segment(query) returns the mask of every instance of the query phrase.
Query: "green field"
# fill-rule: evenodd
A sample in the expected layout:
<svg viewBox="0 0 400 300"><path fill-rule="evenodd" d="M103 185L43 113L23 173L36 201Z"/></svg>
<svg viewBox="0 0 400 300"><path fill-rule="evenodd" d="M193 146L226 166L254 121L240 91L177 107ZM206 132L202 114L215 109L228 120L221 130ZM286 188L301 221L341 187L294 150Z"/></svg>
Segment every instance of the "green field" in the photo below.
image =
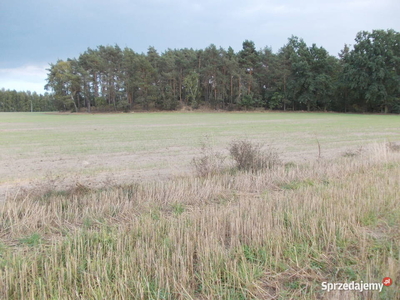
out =
<svg viewBox="0 0 400 300"><path fill-rule="evenodd" d="M0 295L0 299L227 299L318 299L329 300L346 299L399 299L400 261L400 117L392 115L360 115L320 113L174 113L84 114L0 113ZM394 284L379 291L322 291L322 283L381 283L384 277L390 277ZM263 164L256 159L251 160L251 168L245 169L236 164L232 151L232 139L248 145L266 145L257 152ZM197 172L191 163L196 157L199 167L210 167L208 173ZM207 152L201 149L201 143L208 143Z"/></svg>
<svg viewBox="0 0 400 300"><path fill-rule="evenodd" d="M91 154L114 153L129 151L154 151L166 146L194 147L202 135L213 135L220 144L235 137L247 137L251 139L255 138L268 143L284 144L290 143L291 149L314 143L316 137L330 148L329 142L339 145L354 145L361 143L400 138L400 115L370 115L319 113L145 113L123 114L56 114L34 113L0 113L1 147L2 155L19 155L29 157L32 150L36 152L72 155L79 154Z"/></svg>

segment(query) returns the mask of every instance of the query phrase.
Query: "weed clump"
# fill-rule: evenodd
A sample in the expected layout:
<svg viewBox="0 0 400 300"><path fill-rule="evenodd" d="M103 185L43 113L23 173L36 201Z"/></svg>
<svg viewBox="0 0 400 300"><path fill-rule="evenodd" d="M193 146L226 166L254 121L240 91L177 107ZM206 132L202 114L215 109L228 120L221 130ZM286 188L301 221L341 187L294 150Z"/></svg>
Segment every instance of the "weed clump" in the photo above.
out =
<svg viewBox="0 0 400 300"><path fill-rule="evenodd" d="M258 171L266 169L270 169L282 163L276 150L270 147L264 151L261 144L252 142L247 140L233 140L229 145L228 150L230 155L229 157L233 162L233 166L225 163L225 162L228 157L219 152L216 152L211 145L209 141L203 142L201 146L201 156L199 157L193 158L191 163L194 168L197 175L201 177L221 173L225 171L233 171L237 170L244 171Z"/></svg>
<svg viewBox="0 0 400 300"><path fill-rule="evenodd" d="M400 144L393 142L388 142L387 141L386 146L388 150L388 151L393 152L400 152Z"/></svg>
<svg viewBox="0 0 400 300"><path fill-rule="evenodd" d="M201 143L201 153L200 157L193 158L191 164L195 170L195 172L198 176L203 177L210 175L221 173L225 168L224 162L226 158L221 152L216 152L208 139Z"/></svg>
<svg viewBox="0 0 400 300"><path fill-rule="evenodd" d="M256 171L264 169L270 169L277 165L281 163L278 153L272 147L267 150L263 150L261 144L252 142L247 140L235 140L231 142L229 149L230 154L235 163L236 168L240 170L251 171Z"/></svg>
<svg viewBox="0 0 400 300"><path fill-rule="evenodd" d="M42 242L42 238L40 234L38 233L33 233L32 235L19 239L19 242L22 244L24 244L32 247L40 245Z"/></svg>
<svg viewBox="0 0 400 300"><path fill-rule="evenodd" d="M349 150L345 151L342 155L343 157L347 157L347 158L360 156L364 151L363 147L362 146L354 150Z"/></svg>

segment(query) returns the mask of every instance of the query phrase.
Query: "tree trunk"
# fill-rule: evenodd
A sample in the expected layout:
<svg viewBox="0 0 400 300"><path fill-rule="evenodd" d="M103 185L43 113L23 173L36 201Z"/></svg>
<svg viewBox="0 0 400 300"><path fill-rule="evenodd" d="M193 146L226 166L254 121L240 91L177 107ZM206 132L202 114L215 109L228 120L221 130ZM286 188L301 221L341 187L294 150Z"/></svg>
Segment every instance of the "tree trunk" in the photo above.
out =
<svg viewBox="0 0 400 300"><path fill-rule="evenodd" d="M183 72L181 68L180 72L180 76L179 89L179 93L180 101L182 104L182 90L183 76L182 72Z"/></svg>
<svg viewBox="0 0 400 300"><path fill-rule="evenodd" d="M216 109L218 104L217 101L217 89L215 86L214 91L214 97L215 107Z"/></svg>
<svg viewBox="0 0 400 300"><path fill-rule="evenodd" d="M286 111L286 99L287 101L286 94L286 74L284 74L284 87L283 85L284 93L284 98L283 100L284 104L284 111Z"/></svg>
<svg viewBox="0 0 400 300"><path fill-rule="evenodd" d="M87 102L87 112L90 113L91 111L91 106L90 99L88 99Z"/></svg>
<svg viewBox="0 0 400 300"><path fill-rule="evenodd" d="M73 94L71 94L71 98L74 106L75 112L78 112L78 109L76 105L75 100L73 96Z"/></svg>
<svg viewBox="0 0 400 300"><path fill-rule="evenodd" d="M79 111L80 107L80 100L79 93L76 93L77 97L78 109Z"/></svg>
<svg viewBox="0 0 400 300"><path fill-rule="evenodd" d="M131 92L127 92L127 96L128 102L132 107L132 101L133 103L132 99L133 101L132 93Z"/></svg>
<svg viewBox="0 0 400 300"><path fill-rule="evenodd" d="M231 76L230 87L231 91L230 89L230 102L232 105L233 101L233 76Z"/></svg>
<svg viewBox="0 0 400 300"><path fill-rule="evenodd" d="M176 82L175 77L172 81L172 87L173 91L174 101L176 101Z"/></svg>
<svg viewBox="0 0 400 300"><path fill-rule="evenodd" d="M238 98L240 102L241 90L241 78L239 75L238 82Z"/></svg>
<svg viewBox="0 0 400 300"><path fill-rule="evenodd" d="M95 98L99 97L99 91L98 86L97 75L95 71L93 74L93 82L94 94Z"/></svg>

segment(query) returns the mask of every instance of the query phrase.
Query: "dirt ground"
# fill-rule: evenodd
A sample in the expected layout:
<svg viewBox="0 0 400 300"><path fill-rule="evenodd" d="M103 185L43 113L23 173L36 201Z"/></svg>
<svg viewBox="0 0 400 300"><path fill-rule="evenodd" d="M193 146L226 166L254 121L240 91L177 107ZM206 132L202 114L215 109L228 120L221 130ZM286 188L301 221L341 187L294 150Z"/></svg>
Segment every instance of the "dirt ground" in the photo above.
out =
<svg viewBox="0 0 400 300"><path fill-rule="evenodd" d="M23 158L16 160L10 160L2 164L0 171L0 178L13 178L0 184L0 201L18 194L19 192L37 188L53 187L58 190L67 189L77 184L81 184L89 187L96 188L118 184L126 184L146 180L163 180L183 173L174 167L180 160L189 158L183 157L174 157L162 156L158 153L147 153L146 155L125 153L115 153L111 155L108 154L79 156L79 158L68 156L57 156L42 158ZM187 171L190 171L190 164Z"/></svg>
<svg viewBox="0 0 400 300"><path fill-rule="evenodd" d="M23 192L36 189L54 189L59 190L68 189L80 184L92 188L99 188L113 185L156 180L166 180L173 177L194 174L195 170L191 163L192 159L201 155L201 149L190 149L186 147L174 147L174 149L165 148L158 151L143 153L120 153L93 155L81 155L77 157L65 155L60 155L41 157L13 159L0 163L0 178L11 178L0 185L0 201L14 197ZM284 153L277 149L279 156L283 162L294 162L299 163L320 158L330 158L357 152L358 148L341 147L336 149L322 149L320 154L317 144L313 150L307 151L292 151L288 153ZM220 147L212 150L228 155L228 150ZM283 149L288 145L279 145L279 148Z"/></svg>

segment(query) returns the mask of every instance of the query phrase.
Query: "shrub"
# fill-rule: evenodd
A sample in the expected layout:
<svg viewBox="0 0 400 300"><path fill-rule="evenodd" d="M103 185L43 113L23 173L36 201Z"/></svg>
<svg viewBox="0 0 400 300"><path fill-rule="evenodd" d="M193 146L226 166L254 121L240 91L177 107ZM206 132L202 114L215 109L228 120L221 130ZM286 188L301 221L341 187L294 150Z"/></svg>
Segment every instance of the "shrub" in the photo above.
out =
<svg viewBox="0 0 400 300"><path fill-rule="evenodd" d="M203 177L211 174L215 174L224 171L224 162L226 157L219 152L215 152L210 142L207 137L207 140L201 143L201 157L193 158L192 162L192 166L193 166L197 175Z"/></svg>
<svg viewBox="0 0 400 300"><path fill-rule="evenodd" d="M131 107L130 103L126 100L121 100L123 101L118 102L117 107L117 109L122 111L125 112L129 112L131 108Z"/></svg>
<svg viewBox="0 0 400 300"><path fill-rule="evenodd" d="M179 101L178 101L172 97L164 99L164 100L161 105L161 109L166 110L175 110L177 109L179 105Z"/></svg>
<svg viewBox="0 0 400 300"><path fill-rule="evenodd" d="M246 110L255 105L255 101L252 97L251 95L244 95L239 104L239 106L246 109Z"/></svg>
<svg viewBox="0 0 400 300"><path fill-rule="evenodd" d="M387 142L386 145L387 149L392 152L400 152L400 144L392 142Z"/></svg>
<svg viewBox="0 0 400 300"><path fill-rule="evenodd" d="M360 147L354 150L349 150L345 151L342 155L344 157L353 157L360 156L363 152L364 150L362 146L360 146Z"/></svg>
<svg viewBox="0 0 400 300"><path fill-rule="evenodd" d="M277 153L274 149L270 148L266 151L263 151L261 145L257 143L253 143L247 140L235 140L230 143L229 151L232 158L235 162L237 169L242 170L251 171L255 171L267 168L272 168L280 163L279 157Z"/></svg>

